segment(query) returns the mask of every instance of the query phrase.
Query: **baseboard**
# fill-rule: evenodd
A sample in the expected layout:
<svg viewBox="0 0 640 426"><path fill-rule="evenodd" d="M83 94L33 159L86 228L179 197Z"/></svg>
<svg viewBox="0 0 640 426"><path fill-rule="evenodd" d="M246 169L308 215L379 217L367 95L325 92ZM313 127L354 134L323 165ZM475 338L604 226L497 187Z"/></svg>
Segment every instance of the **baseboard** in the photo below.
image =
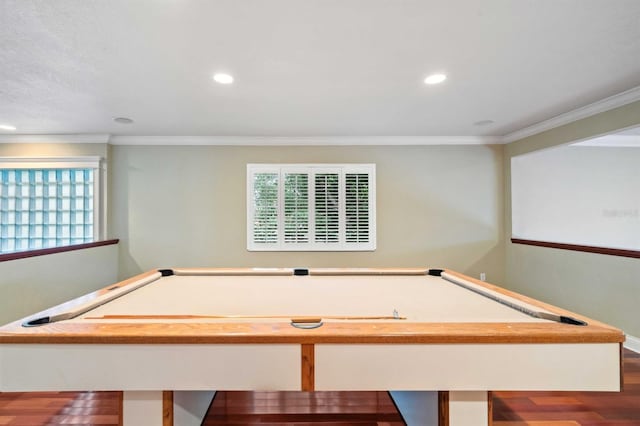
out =
<svg viewBox="0 0 640 426"><path fill-rule="evenodd" d="M640 353L640 338L628 335L626 335L626 340L624 343L624 347L637 353Z"/></svg>

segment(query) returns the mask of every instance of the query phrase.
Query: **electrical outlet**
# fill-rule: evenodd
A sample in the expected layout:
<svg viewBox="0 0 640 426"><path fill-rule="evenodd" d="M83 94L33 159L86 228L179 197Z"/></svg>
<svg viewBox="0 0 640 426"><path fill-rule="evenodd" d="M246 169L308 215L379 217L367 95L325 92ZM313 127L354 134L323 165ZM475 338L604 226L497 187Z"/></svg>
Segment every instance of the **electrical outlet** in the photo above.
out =
<svg viewBox="0 0 640 426"><path fill-rule="evenodd" d="M486 281L486 275L483 271L481 274L480 272L480 280L482 281Z"/></svg>

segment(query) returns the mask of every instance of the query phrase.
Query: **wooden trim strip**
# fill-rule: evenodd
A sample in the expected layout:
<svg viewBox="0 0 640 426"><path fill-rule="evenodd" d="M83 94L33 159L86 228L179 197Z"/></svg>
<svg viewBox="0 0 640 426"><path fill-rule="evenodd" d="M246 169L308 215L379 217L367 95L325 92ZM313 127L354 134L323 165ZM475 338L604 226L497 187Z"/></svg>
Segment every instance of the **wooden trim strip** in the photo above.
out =
<svg viewBox="0 0 640 426"><path fill-rule="evenodd" d="M449 426L449 391L438 391L438 426Z"/></svg>
<svg viewBox="0 0 640 426"><path fill-rule="evenodd" d="M367 343L390 344L516 344L585 343L618 344L624 340L624 335L618 330L590 325L583 327L569 327L565 324L551 323L419 323L394 322L390 324L381 322L371 323L347 323L327 322L322 327L312 330L305 330L292 327L289 322L205 323L122 323L60 322L27 329L21 326L21 321L0 328L0 343L49 344L55 343L66 344L279 344L356 344Z"/></svg>
<svg viewBox="0 0 640 426"><path fill-rule="evenodd" d="M119 391L118 394L118 398L117 402L118 406L118 426L124 426L123 423L124 403L124 395L123 391Z"/></svg>
<svg viewBox="0 0 640 426"><path fill-rule="evenodd" d="M315 389L315 344L301 344L301 391L314 391Z"/></svg>
<svg viewBox="0 0 640 426"><path fill-rule="evenodd" d="M0 262L15 260L46 255L55 254L65 252L85 249L109 245L119 244L119 239L109 239L111 240L106 240L89 243L41 249L37 250L32 250L12 253L0 254Z"/></svg>
<svg viewBox="0 0 640 426"><path fill-rule="evenodd" d="M162 391L162 426L174 426L174 406L173 402L174 396L173 391Z"/></svg>
<svg viewBox="0 0 640 426"><path fill-rule="evenodd" d="M640 251L591 246L550 242L511 238L511 242L514 244L519 244L566 250L593 253L623 257L640 258Z"/></svg>
<svg viewBox="0 0 640 426"><path fill-rule="evenodd" d="M488 414L487 425L492 426L493 424L493 396L492 391L487 391L487 402Z"/></svg>
<svg viewBox="0 0 640 426"><path fill-rule="evenodd" d="M624 347L623 343L619 343L620 363L620 392L624 391L624 368L625 364L624 359Z"/></svg>

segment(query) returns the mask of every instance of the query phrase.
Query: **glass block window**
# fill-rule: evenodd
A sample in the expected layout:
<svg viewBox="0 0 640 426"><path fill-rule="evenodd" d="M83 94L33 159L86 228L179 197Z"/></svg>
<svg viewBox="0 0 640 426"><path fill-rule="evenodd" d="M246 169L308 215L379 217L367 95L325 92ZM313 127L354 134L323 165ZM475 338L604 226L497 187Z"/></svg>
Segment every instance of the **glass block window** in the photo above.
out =
<svg viewBox="0 0 640 426"><path fill-rule="evenodd" d="M285 164L248 164L247 169L247 244L248 250L261 251L356 251L375 250L375 164L315 164L307 165Z"/></svg>
<svg viewBox="0 0 640 426"><path fill-rule="evenodd" d="M0 253L8 253L94 242L97 238L99 228L96 193L99 175L98 163L90 167L50 167L59 165L70 166L74 164L67 161L62 164L38 161L8 161L4 158L0 163ZM80 166L88 166L84 161Z"/></svg>

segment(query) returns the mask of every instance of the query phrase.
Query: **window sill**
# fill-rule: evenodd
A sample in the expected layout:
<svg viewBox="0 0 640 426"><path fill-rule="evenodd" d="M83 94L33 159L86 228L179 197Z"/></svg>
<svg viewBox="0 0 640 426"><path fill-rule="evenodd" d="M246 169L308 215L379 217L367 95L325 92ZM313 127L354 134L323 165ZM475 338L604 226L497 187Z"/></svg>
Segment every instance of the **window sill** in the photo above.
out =
<svg viewBox="0 0 640 426"><path fill-rule="evenodd" d="M514 244L519 244L528 245L551 248L575 251L592 253L609 255L623 257L640 258L640 251L621 249L580 245L559 243L511 238L511 242Z"/></svg>
<svg viewBox="0 0 640 426"><path fill-rule="evenodd" d="M47 255L71 251L91 248L109 245L113 245L118 243L120 239L113 239L109 240L105 240L96 242L81 244L57 247L26 251L2 254L0 254L0 262L15 260L32 257Z"/></svg>

